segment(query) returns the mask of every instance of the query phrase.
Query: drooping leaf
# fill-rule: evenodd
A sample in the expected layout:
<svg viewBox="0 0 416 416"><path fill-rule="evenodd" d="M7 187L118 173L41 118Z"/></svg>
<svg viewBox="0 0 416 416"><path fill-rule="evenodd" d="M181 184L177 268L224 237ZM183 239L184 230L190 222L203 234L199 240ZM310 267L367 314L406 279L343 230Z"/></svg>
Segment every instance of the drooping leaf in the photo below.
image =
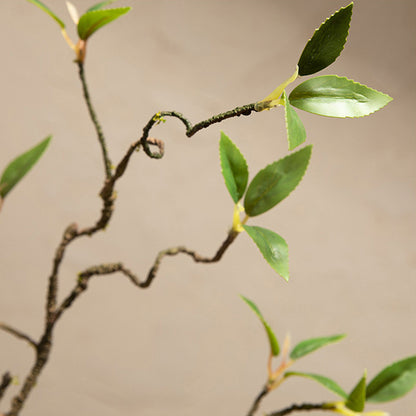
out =
<svg viewBox="0 0 416 416"><path fill-rule="evenodd" d="M306 131L304 127L302 122L296 112L290 104L285 92L283 92L283 97L285 109L285 117L289 150L293 150L294 149L301 144L306 140Z"/></svg>
<svg viewBox="0 0 416 416"><path fill-rule="evenodd" d="M49 136L34 147L14 159L5 169L0 179L0 195L3 199L10 191L26 174L36 163L46 149L51 139L51 136Z"/></svg>
<svg viewBox="0 0 416 416"><path fill-rule="evenodd" d="M288 246L285 240L273 231L257 226L251 226L243 225L244 229L256 244L266 260L275 271L287 281L289 280L288 251Z"/></svg>
<svg viewBox="0 0 416 416"><path fill-rule="evenodd" d="M307 168L313 147L309 145L298 151L289 155L282 159L269 165L258 173L251 182L247 191L244 202L244 208L248 216L257 216L269 210L284 199L294 190L301 180Z"/></svg>
<svg viewBox="0 0 416 416"><path fill-rule="evenodd" d="M243 196L247 186L248 180L248 167L245 159L235 144L230 140L228 136L221 132L221 136L219 148L220 148L220 157L222 172L226 186L234 202L237 203Z"/></svg>
<svg viewBox="0 0 416 416"><path fill-rule="evenodd" d="M41 1L37 0L26 0L28 1L35 5L39 8L45 12L56 21L61 28L62 29L66 28L64 22L60 19L44 4Z"/></svg>
<svg viewBox="0 0 416 416"><path fill-rule="evenodd" d="M87 11L88 12L97 10L102 8L117 1L118 0L107 0L98 3L90 7Z"/></svg>
<svg viewBox="0 0 416 416"><path fill-rule="evenodd" d="M126 13L132 8L129 7L122 7L124 8L119 8L89 11L80 17L77 27L79 37L83 40L87 40L92 34L102 27L115 20Z"/></svg>
<svg viewBox="0 0 416 416"><path fill-rule="evenodd" d="M289 100L292 105L302 110L312 113L324 116L345 118L346 117L360 117L368 115L384 107L392 98L385 94L370 88L347 78L334 75L326 75L309 79L296 87L289 96Z"/></svg>
<svg viewBox="0 0 416 416"><path fill-rule="evenodd" d="M351 392L348 397L345 403L346 407L351 410L355 412L361 412L364 410L366 397L366 370L363 376Z"/></svg>
<svg viewBox="0 0 416 416"><path fill-rule="evenodd" d="M344 334L335 335L324 337L313 338L305 340L297 344L290 353L290 357L292 360L296 360L304 356L313 352L318 349L323 347L331 343L337 342L342 339L347 335Z"/></svg>
<svg viewBox="0 0 416 416"><path fill-rule="evenodd" d="M394 363L385 368L373 378L367 387L367 393L366 391L367 400L373 402L387 402L401 397L412 390L416 385L416 356L412 356Z"/></svg>
<svg viewBox="0 0 416 416"><path fill-rule="evenodd" d="M305 47L298 62L299 70L299 75L303 76L313 74L327 67L334 62L341 53L344 47L348 34L352 14L353 2L347 6L339 10L326 20L319 28L315 30L314 34Z"/></svg>
<svg viewBox="0 0 416 416"><path fill-rule="evenodd" d="M311 373L295 372L288 372L284 374L284 377L295 376L299 376L311 379L316 381L331 391L337 394L342 398L347 399L348 395L336 382L329 378L321 375Z"/></svg>
<svg viewBox="0 0 416 416"><path fill-rule="evenodd" d="M267 322L265 320L263 316L255 303L249 299L241 295L240 296L249 306L256 314L260 320L264 327L269 341L271 352L273 356L278 356L280 351L279 343L278 342L276 337L274 333Z"/></svg>

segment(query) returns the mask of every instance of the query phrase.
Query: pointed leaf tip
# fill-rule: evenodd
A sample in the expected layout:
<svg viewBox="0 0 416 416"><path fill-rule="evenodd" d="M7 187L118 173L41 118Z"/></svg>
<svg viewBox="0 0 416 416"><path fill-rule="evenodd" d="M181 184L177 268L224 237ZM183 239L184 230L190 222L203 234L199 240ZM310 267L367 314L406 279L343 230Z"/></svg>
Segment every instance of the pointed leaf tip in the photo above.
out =
<svg viewBox="0 0 416 416"><path fill-rule="evenodd" d="M355 412L362 412L365 406L366 392L366 378L367 372L365 371L362 377L354 388L349 395L344 405L349 409Z"/></svg>
<svg viewBox="0 0 416 416"><path fill-rule="evenodd" d="M29 171L36 163L46 149L51 139L51 136L49 136L31 149L14 159L5 169L0 179L0 197L4 198L14 187Z"/></svg>
<svg viewBox="0 0 416 416"><path fill-rule="evenodd" d="M345 334L336 335L324 337L313 338L305 340L297 344L290 353L290 357L292 360L296 360L304 356L313 352L318 349L323 347L331 343L339 341L345 337Z"/></svg>
<svg viewBox="0 0 416 416"><path fill-rule="evenodd" d="M412 356L396 362L386 367L371 380L367 387L367 400L371 402L385 402L395 400L403 396L412 390L416 385L416 356Z"/></svg>
<svg viewBox="0 0 416 416"><path fill-rule="evenodd" d="M26 0L35 5L46 13L56 21L61 28L62 29L66 28L65 27L65 25L63 21L59 18L58 18L56 14L52 12L52 10L39 0Z"/></svg>
<svg viewBox="0 0 416 416"><path fill-rule="evenodd" d="M238 148L225 133L221 132L221 135L219 147L222 172L226 186L235 204L237 204L244 194L248 181L248 168L246 160Z"/></svg>
<svg viewBox="0 0 416 416"><path fill-rule="evenodd" d="M393 99L385 94L352 80L334 75L325 75L316 77L309 79L296 87L291 93L289 97L290 104L302 110L315 114L323 116L344 118L347 117L361 117L366 116L382 108Z"/></svg>
<svg viewBox="0 0 416 416"><path fill-rule="evenodd" d="M244 208L248 216L256 216L268 211L284 199L297 187L304 175L308 166L313 146L309 145L269 165L258 173L251 182L247 190L244 201Z"/></svg>
<svg viewBox="0 0 416 416"><path fill-rule="evenodd" d="M319 28L315 30L314 34L305 46L298 63L300 76L311 75L327 67L334 62L341 53L345 45L348 34L352 13L353 3L350 3L349 5L339 10L323 22Z"/></svg>
<svg viewBox="0 0 416 416"><path fill-rule="evenodd" d="M86 40L94 33L100 28L117 19L131 10L131 7L122 7L124 8L105 9L101 10L99 9L87 12L80 17L77 27L79 37L83 40Z"/></svg>
<svg viewBox="0 0 416 416"><path fill-rule="evenodd" d="M268 338L272 356L278 356L280 352L280 347L276 337L274 333L267 322L265 320L259 309L255 303L242 295L239 295L255 313L257 315L264 327Z"/></svg>

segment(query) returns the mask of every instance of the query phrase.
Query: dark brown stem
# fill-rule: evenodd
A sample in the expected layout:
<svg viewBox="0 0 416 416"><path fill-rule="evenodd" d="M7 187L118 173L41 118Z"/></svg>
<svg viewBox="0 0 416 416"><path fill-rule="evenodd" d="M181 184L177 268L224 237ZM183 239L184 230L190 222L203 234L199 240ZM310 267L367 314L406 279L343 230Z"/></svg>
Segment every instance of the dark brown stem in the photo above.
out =
<svg viewBox="0 0 416 416"><path fill-rule="evenodd" d="M1 400L12 381L12 378L9 372L7 372L3 374L0 385L0 400Z"/></svg>
<svg viewBox="0 0 416 416"><path fill-rule="evenodd" d="M17 338L25 341L32 347L36 350L38 346L36 341L35 341L29 336L21 331L14 328L1 322L0 323L0 329L16 337Z"/></svg>
<svg viewBox="0 0 416 416"><path fill-rule="evenodd" d="M234 231L230 231L222 244L213 257L208 257L202 256L194 251L182 246L171 248L159 252L145 280L141 281L138 277L121 263L108 263L90 267L79 274L77 284L68 296L64 300L54 315L55 322L60 318L64 311L70 307L73 303L88 287L89 279L94 276L111 274L119 272L128 277L133 284L140 288L148 288L156 276L162 260L166 256L173 256L181 253L191 256L195 262L210 263L218 262L220 260L227 249L237 237L238 233Z"/></svg>
<svg viewBox="0 0 416 416"><path fill-rule="evenodd" d="M247 412L247 416L253 416L258 409L262 400L269 392L269 390L266 384L256 398L255 399L248 413Z"/></svg>
<svg viewBox="0 0 416 416"><path fill-rule="evenodd" d="M289 407L285 408L281 410L266 414L266 416L285 416L293 412L320 410L325 410L332 411L336 408L335 407L327 403L313 404L307 403L306 403L298 405L296 403Z"/></svg>
<svg viewBox="0 0 416 416"><path fill-rule="evenodd" d="M111 170L111 161L109 157L105 138L100 124L92 104L85 76L84 67L83 62L78 61L79 75L82 84L83 92L84 97L88 108L89 113L97 134L102 153L104 164L105 172L107 179L111 177L112 173Z"/></svg>

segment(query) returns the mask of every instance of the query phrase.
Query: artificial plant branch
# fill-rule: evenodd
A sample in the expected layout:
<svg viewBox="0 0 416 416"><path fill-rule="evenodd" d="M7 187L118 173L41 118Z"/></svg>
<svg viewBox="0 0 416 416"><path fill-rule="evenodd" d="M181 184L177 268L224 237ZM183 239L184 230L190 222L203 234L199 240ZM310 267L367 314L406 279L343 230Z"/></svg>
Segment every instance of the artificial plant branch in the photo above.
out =
<svg viewBox="0 0 416 416"><path fill-rule="evenodd" d="M0 386L0 401L11 383L12 382L12 378L9 372L5 372L7 373L4 373L1 379Z"/></svg>
<svg viewBox="0 0 416 416"><path fill-rule="evenodd" d="M106 178L110 178L112 174L111 161L108 154L106 142L101 126L99 122L92 104L85 76L84 68L84 64L78 61L79 75L82 84L83 92L84 97L87 105L90 116L95 128L97 134L101 149L104 163Z"/></svg>
<svg viewBox="0 0 416 416"><path fill-rule="evenodd" d="M191 137L200 130L208 127L213 124L218 123L226 119L243 115L248 116L255 110L255 103L245 105L213 116L194 125L180 113L175 111L163 111L155 114L146 125L143 130L143 134L140 140L140 143L143 147L146 154L152 158L161 158L164 153L152 153L149 144L151 144L148 140L149 133L152 127L165 117L174 117L179 119L185 125L187 137Z"/></svg>
<svg viewBox="0 0 416 416"><path fill-rule="evenodd" d="M255 399L248 413L247 412L247 416L253 416L258 409L262 400L269 392L270 391L267 385L263 387L263 388L256 398Z"/></svg>
<svg viewBox="0 0 416 416"><path fill-rule="evenodd" d="M16 337L17 338L25 341L36 350L38 346L36 341L35 341L29 336L23 332L12 327L4 323L0 322L0 329Z"/></svg>
<svg viewBox="0 0 416 416"><path fill-rule="evenodd" d="M173 256L181 253L191 256L195 262L210 263L218 262L222 257L225 252L235 239L239 233L231 230L222 244L213 257L208 257L202 256L194 251L182 246L167 249L159 252L145 280L142 281L121 263L108 263L90 267L79 274L76 286L64 300L54 315L54 323L58 320L66 309L70 307L77 298L87 289L89 280L92 276L113 274L119 272L128 277L133 284L140 288L148 288L156 276L162 260L166 256Z"/></svg>
<svg viewBox="0 0 416 416"><path fill-rule="evenodd" d="M336 408L326 403L315 404L307 403L306 403L298 405L296 403L289 407L270 413L268 413L264 416L284 416L296 411L297 412L304 411L323 410L327 410L332 411Z"/></svg>

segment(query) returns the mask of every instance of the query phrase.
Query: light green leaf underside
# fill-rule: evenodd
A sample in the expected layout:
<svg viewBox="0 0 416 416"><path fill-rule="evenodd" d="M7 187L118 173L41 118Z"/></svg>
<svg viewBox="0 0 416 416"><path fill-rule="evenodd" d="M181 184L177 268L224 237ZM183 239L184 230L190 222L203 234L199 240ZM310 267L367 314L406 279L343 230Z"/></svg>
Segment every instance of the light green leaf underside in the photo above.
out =
<svg viewBox="0 0 416 416"><path fill-rule="evenodd" d="M302 110L312 113L324 116L345 118L346 117L360 117L368 115L384 107L392 98L385 94L349 79L332 75L326 75L309 79L296 87L289 96L289 100L292 105Z"/></svg>
<svg viewBox="0 0 416 416"><path fill-rule="evenodd" d="M293 108L290 104L287 96L285 92L283 92L283 96L285 111L285 119L287 132L287 136L289 147L289 151L294 149L301 144L306 140L306 131L299 117Z"/></svg>
<svg viewBox="0 0 416 416"><path fill-rule="evenodd" d="M247 163L237 146L230 140L228 136L221 132L221 136L219 148L220 150L220 157L222 172L226 186L234 202L237 203L243 196L247 186L249 173Z"/></svg>
<svg viewBox="0 0 416 416"><path fill-rule="evenodd" d="M337 342L342 339L347 335L344 334L335 335L324 337L313 338L305 340L297 344L290 353L290 357L292 360L296 360L304 356L313 352L318 349L323 347L331 343Z"/></svg>
<svg viewBox="0 0 416 416"><path fill-rule="evenodd" d="M317 29L312 37L305 46L298 63L299 69L299 75L303 76L313 74L327 67L334 62L341 53L344 47L348 34L352 14L353 2L347 6L339 10L330 17Z"/></svg>
<svg viewBox="0 0 416 416"><path fill-rule="evenodd" d="M289 272L288 249L287 243L281 236L270 230L257 226L251 226L243 225L244 229L256 244L264 257L271 267L282 277L287 281L289 280Z"/></svg>
<svg viewBox="0 0 416 416"><path fill-rule="evenodd" d="M345 403L346 407L355 412L362 412L365 406L366 392L366 371L363 376L351 392L348 397Z"/></svg>
<svg viewBox="0 0 416 416"><path fill-rule="evenodd" d="M39 8L45 12L56 21L61 28L62 29L66 28L64 22L60 19L44 4L41 1L37 0L26 0L28 1L35 5Z"/></svg>
<svg viewBox="0 0 416 416"><path fill-rule="evenodd" d="M283 376L287 377L292 376L299 376L311 379L316 381L331 391L335 393L341 397L345 399L349 396L348 395L336 382L329 378L321 375L311 373L293 372L288 372Z"/></svg>
<svg viewBox="0 0 416 416"><path fill-rule="evenodd" d="M126 13L132 8L129 7L125 7L123 8L119 8L89 11L80 17L77 28L79 37L83 40L87 40L92 34L102 27L115 20Z"/></svg>
<svg viewBox="0 0 416 416"><path fill-rule="evenodd" d="M394 363L385 368L371 380L367 387L367 400L373 402L385 402L397 399L411 391L416 385L416 356L410 357Z"/></svg>
<svg viewBox="0 0 416 416"><path fill-rule="evenodd" d="M88 12L98 10L108 5L113 3L118 0L107 0L98 3L90 7L87 11Z"/></svg>
<svg viewBox="0 0 416 416"><path fill-rule="evenodd" d="M51 139L51 136L49 136L34 147L28 151L20 155L9 164L4 171L0 179L0 195L3 199L12 189L28 172L36 163L46 149Z"/></svg>
<svg viewBox="0 0 416 416"><path fill-rule="evenodd" d="M288 196L294 190L301 180L306 170L311 156L312 146L310 145L298 151L289 155L282 159L269 165L258 173L251 182L246 193L244 201L244 208L248 216L257 216L269 210Z"/></svg>
<svg viewBox="0 0 416 416"><path fill-rule="evenodd" d="M269 325L265 320L263 316L255 303L249 299L241 295L240 294L241 297L257 315L264 327L269 341L271 352L273 356L278 356L280 351L280 349L279 344L275 335Z"/></svg>

